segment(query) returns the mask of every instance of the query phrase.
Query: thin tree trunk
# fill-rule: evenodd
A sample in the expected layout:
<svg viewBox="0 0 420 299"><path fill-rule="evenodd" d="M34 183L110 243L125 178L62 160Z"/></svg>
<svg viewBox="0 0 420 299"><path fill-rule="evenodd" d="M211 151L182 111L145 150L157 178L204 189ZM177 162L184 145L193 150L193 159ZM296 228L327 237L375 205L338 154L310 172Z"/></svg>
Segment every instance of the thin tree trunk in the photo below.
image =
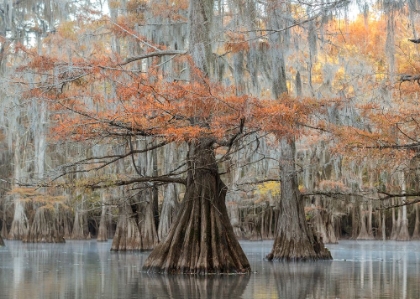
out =
<svg viewBox="0 0 420 299"><path fill-rule="evenodd" d="M107 213L106 198L105 194L101 193L101 201L102 205L101 210L101 214L100 219L98 232L97 239L98 242L102 242L107 241L108 237L107 224Z"/></svg>
<svg viewBox="0 0 420 299"><path fill-rule="evenodd" d="M5 246L5 244L1 236L0 237L0 247Z"/></svg>
<svg viewBox="0 0 420 299"><path fill-rule="evenodd" d="M357 239L360 229L360 223L359 219L360 215L360 207L357 205L358 201L357 197L353 196L351 196L353 204L351 208L352 226L351 224L352 230L351 240L352 239Z"/></svg>
<svg viewBox="0 0 420 299"><path fill-rule="evenodd" d="M5 238L8 236L6 220L6 205L4 200L3 203L3 213L2 224L2 228L0 233L0 237Z"/></svg>
<svg viewBox="0 0 420 299"><path fill-rule="evenodd" d="M410 240L410 236L408 230L408 228L407 205L403 205L403 206L399 208L399 213L400 225L396 240L401 241L408 241ZM402 170L398 173L401 190L404 194L406 191L406 183L405 174ZM400 199L402 204L406 199L405 197L404 197Z"/></svg>
<svg viewBox="0 0 420 299"><path fill-rule="evenodd" d="M328 249L324 247L323 241L313 231L306 221L303 198L299 191L297 181L297 174L295 166L295 146L294 141L288 141L284 139L281 142L280 168L281 190L281 196L279 208L280 213L278 221L277 233L271 253L266 256L270 260L306 260L333 259Z"/></svg>
<svg viewBox="0 0 420 299"><path fill-rule="evenodd" d="M73 228L73 222L74 218L73 213L69 208L64 208L62 205L60 215L61 219L60 222L63 228L63 235L64 239L71 239L71 235Z"/></svg>
<svg viewBox="0 0 420 299"><path fill-rule="evenodd" d="M382 240L385 241L386 241L386 215L384 211L382 211Z"/></svg>
<svg viewBox="0 0 420 299"><path fill-rule="evenodd" d="M202 274L213 273L241 273L250 271L250 265L234 234L227 212L225 203L226 187L220 178L214 153L212 148L213 140L202 138L195 142L191 142L188 154L188 168L186 191L185 196L176 219L173 223L167 238L152 251L144 265L144 269L149 272Z"/></svg>
<svg viewBox="0 0 420 299"><path fill-rule="evenodd" d="M399 230L399 222L396 217L396 213L395 212L396 208L392 208L391 212L392 224L391 232L390 237L391 240L395 240L397 236L397 234ZM391 202L392 206L394 203L394 199L392 199Z"/></svg>

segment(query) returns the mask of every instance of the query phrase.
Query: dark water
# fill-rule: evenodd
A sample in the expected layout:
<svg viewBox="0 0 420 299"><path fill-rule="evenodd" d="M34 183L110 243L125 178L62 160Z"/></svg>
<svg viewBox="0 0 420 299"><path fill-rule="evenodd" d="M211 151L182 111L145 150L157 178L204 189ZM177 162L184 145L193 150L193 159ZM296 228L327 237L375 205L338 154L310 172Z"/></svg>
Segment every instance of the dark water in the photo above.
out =
<svg viewBox="0 0 420 299"><path fill-rule="evenodd" d="M306 262L302 263L272 263L264 261L264 257L270 250L272 242L241 242L255 272L251 275L197 276L179 275L175 276L148 275L140 270L148 253L117 253L109 251L110 243L98 243L94 241L69 241L65 244L26 244L16 241L6 241L6 248L0 248L0 298L148 298L212 298L216 299L233 298L288 298L420 298L420 242L342 241L336 245L328 245L335 261Z"/></svg>

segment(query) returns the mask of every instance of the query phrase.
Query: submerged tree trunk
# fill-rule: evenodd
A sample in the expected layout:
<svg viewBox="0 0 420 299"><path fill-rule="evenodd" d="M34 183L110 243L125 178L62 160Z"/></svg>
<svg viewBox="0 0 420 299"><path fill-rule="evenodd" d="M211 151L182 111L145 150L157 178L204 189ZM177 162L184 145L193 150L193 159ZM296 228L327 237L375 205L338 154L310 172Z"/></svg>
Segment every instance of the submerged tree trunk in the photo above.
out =
<svg viewBox="0 0 420 299"><path fill-rule="evenodd" d="M400 209L399 211L401 214L401 218L399 217L400 221L400 225L396 240L401 241L409 241L410 239L408 228L407 206L403 205ZM398 174L401 190L404 194L406 191L406 184L405 173L401 170ZM403 203L407 200L404 196L400 201Z"/></svg>
<svg viewBox="0 0 420 299"><path fill-rule="evenodd" d="M178 193L175 184L168 184L164 189L164 195L161 212L159 220L158 233L158 238L161 240L165 239L169 231L171 225L176 214L179 205L178 200Z"/></svg>
<svg viewBox="0 0 420 299"><path fill-rule="evenodd" d="M360 231L358 235L357 240L370 240L374 239L372 232L372 223L370 219L371 219L371 207L366 214L366 212L363 208L363 203L361 203L360 206Z"/></svg>
<svg viewBox="0 0 420 299"><path fill-rule="evenodd" d="M315 232L320 236L325 244L328 243L333 244L338 243L338 239L336 236L336 231L334 225L334 218L329 211L321 206L319 208L315 206L313 212L312 210L313 215L311 223Z"/></svg>
<svg viewBox="0 0 420 299"><path fill-rule="evenodd" d="M121 208L116 230L111 247L111 251L118 251L141 250L141 241L140 232L138 227L137 218L134 213L130 204L126 202L124 202Z"/></svg>
<svg viewBox="0 0 420 299"><path fill-rule="evenodd" d="M281 142L280 168L281 190L281 197L279 207L280 214L278 219L277 232L271 253L267 255L268 260L306 260L333 259L328 249L324 247L323 241L316 235L308 224L305 215L303 198L300 193L298 188L296 171L295 166L295 148L294 141L290 142L284 139Z"/></svg>
<svg viewBox="0 0 420 299"><path fill-rule="evenodd" d="M73 217L74 219L73 213L69 207L63 205L59 205L58 209L59 224L63 232L63 235L64 239L71 239L71 234L73 227Z"/></svg>
<svg viewBox="0 0 420 299"><path fill-rule="evenodd" d="M173 224L166 239L153 250L144 264L144 270L149 272L166 273L206 274L211 273L242 273L250 271L250 265L234 234L228 215L225 203L226 187L221 180L212 147L213 140L202 138L190 144L187 161L189 166L185 196L176 219Z"/></svg>
<svg viewBox="0 0 420 299"><path fill-rule="evenodd" d="M102 242L107 241L108 237L107 224L107 220L106 213L107 215L106 197L104 193L101 193L101 204L102 202L101 210L101 214L100 219L98 232L97 239L98 242Z"/></svg>
<svg viewBox="0 0 420 299"><path fill-rule="evenodd" d="M159 220L158 231L158 236L159 240L165 239L168 233L173 220L175 216L179 206L178 197L179 191L178 187L174 184L169 184L164 186L163 193L163 201ZM176 168L175 163L176 159L175 154L180 151L185 152L183 147L179 145L174 144L170 144L165 147L163 152L165 165L165 172L168 173L172 172Z"/></svg>
<svg viewBox="0 0 420 299"><path fill-rule="evenodd" d="M12 240L20 240L26 236L28 232L29 228L29 222L25 212L25 202L18 198L15 199L14 211L14 215L11 227L9 233L8 238Z"/></svg>
<svg viewBox="0 0 420 299"><path fill-rule="evenodd" d="M159 241L157 229L159 223L158 198L157 187L151 183L142 184L142 190L139 194L139 201L137 204L137 218L141 241L140 250L152 250ZM139 154L136 169L139 174L149 176L157 176L157 150L152 150ZM153 141L151 141L146 138L146 139L138 141L140 149L147 149L149 144L153 144Z"/></svg>
<svg viewBox="0 0 420 299"><path fill-rule="evenodd" d="M352 225L351 223L352 230L351 239L357 239L358 234L359 236L360 228L360 222L359 220L361 216L360 213L360 208L358 204L358 200L357 197L352 195L351 198L351 199L354 204L352 204L351 209L351 213Z"/></svg>
<svg viewBox="0 0 420 299"><path fill-rule="evenodd" d="M29 243L64 243L65 241L63 233L63 230L60 230L57 214L53 207L48 206L44 206L37 209L30 229L27 236L23 241Z"/></svg>
<svg viewBox="0 0 420 299"><path fill-rule="evenodd" d="M142 202L139 204L138 219L138 223L141 239L141 250L152 250L157 244L159 242L155 220L155 202L157 205L157 199L154 195L154 190L150 189L147 189L141 193L141 198Z"/></svg>
<svg viewBox="0 0 420 299"><path fill-rule="evenodd" d="M407 208L407 206L405 205L401 207L400 206L401 212L401 220L400 229L396 238L396 240L401 241L409 241L410 239L410 237L408 229ZM400 201L402 202L406 201L405 200L405 198Z"/></svg>
<svg viewBox="0 0 420 299"><path fill-rule="evenodd" d="M74 222L73 225L73 229L71 238L73 239L77 239L81 240L90 238L87 221L86 212L78 209L76 209L75 214Z"/></svg>
<svg viewBox="0 0 420 299"><path fill-rule="evenodd" d="M415 219L414 230L412 236L412 240L420 240L420 207L418 203L414 205L415 213Z"/></svg>
<svg viewBox="0 0 420 299"><path fill-rule="evenodd" d="M391 240L395 240L397 236L400 226L400 222L397 220L395 210L397 209L392 207L391 212L392 225L390 237ZM392 206L394 203L394 199L392 199L391 202Z"/></svg>
<svg viewBox="0 0 420 299"><path fill-rule="evenodd" d="M0 237L5 238L8 236L6 220L5 220L6 218L5 213L6 215L5 210L4 210L2 222L2 228L0 232ZM3 206L3 209L5 209L5 206Z"/></svg>

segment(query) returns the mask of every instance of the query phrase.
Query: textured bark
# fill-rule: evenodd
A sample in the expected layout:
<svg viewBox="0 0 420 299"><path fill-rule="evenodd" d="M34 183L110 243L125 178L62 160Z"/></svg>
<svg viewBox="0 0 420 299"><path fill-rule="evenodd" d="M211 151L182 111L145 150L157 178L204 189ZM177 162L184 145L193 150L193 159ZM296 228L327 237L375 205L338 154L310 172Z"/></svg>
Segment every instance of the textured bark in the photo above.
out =
<svg viewBox="0 0 420 299"><path fill-rule="evenodd" d="M374 239L373 235L372 234L372 228L371 226L372 224L371 219L369 222L369 217L371 217L371 209L369 209L366 213L363 208L363 204L360 204L360 230L358 235L357 240L370 240ZM370 224L370 227L367 226Z"/></svg>
<svg viewBox="0 0 420 299"><path fill-rule="evenodd" d="M101 209L101 213L98 230L97 239L98 242L102 242L107 241L108 237L107 217L107 211L108 211L106 203L107 203L106 197L104 193L101 193L101 202L102 204Z"/></svg>
<svg viewBox="0 0 420 299"><path fill-rule="evenodd" d="M377 232L376 239L382 239L384 242L386 239L386 218L385 211L378 211L377 214L378 216L376 217L377 227Z"/></svg>
<svg viewBox="0 0 420 299"><path fill-rule="evenodd" d="M420 207L418 203L414 205L415 213L415 220L414 229L411 240L420 240Z"/></svg>
<svg viewBox="0 0 420 299"><path fill-rule="evenodd" d="M71 237L73 239L79 239L81 240L90 238L89 230L88 229L87 216L85 212L78 210L75 211L75 216L73 225L73 229Z"/></svg>
<svg viewBox="0 0 420 299"><path fill-rule="evenodd" d="M11 227L9 232L8 239L15 240L20 240L26 236L28 232L29 228L29 222L25 212L25 202L17 198L16 200L15 198L15 204L14 215Z"/></svg>
<svg viewBox="0 0 420 299"><path fill-rule="evenodd" d="M395 212L396 208L392 208L391 213L392 225L390 237L391 240L396 240L398 232L399 232L400 228L400 221L396 218L396 214ZM394 203L394 199L392 199L391 202L392 206Z"/></svg>
<svg viewBox="0 0 420 299"><path fill-rule="evenodd" d="M271 253L267 255L268 260L306 260L333 259L329 251L325 248L322 240L313 231L306 221L303 198L300 193L298 188L296 171L295 166L295 146L294 141L288 141L284 139L281 142L280 168L281 190L281 197L279 207L280 214L278 219L277 232Z"/></svg>
<svg viewBox="0 0 420 299"><path fill-rule="evenodd" d="M138 224L140 233L141 241L141 250L152 250L156 246L159 241L158 237L156 224L155 219L155 203L157 203L157 199L154 195L152 189L148 189L142 192L142 201L139 205L138 218Z"/></svg>
<svg viewBox="0 0 420 299"><path fill-rule="evenodd" d="M72 210L68 207L61 205L60 204L59 209L59 214L58 216L60 225L63 231L63 235L64 239L71 239L71 233L73 229L73 220L74 216Z"/></svg>
<svg viewBox="0 0 420 299"><path fill-rule="evenodd" d="M356 203L352 204L350 213L351 215L351 229L352 227L351 235L351 239L357 239L360 229L360 223L359 219L360 215L360 209L357 200L358 199L353 196L351 196L351 201Z"/></svg>
<svg viewBox="0 0 420 299"><path fill-rule="evenodd" d="M407 206L403 205L403 206L399 208L399 215L400 225L399 230L396 237L396 240L401 241L409 241L410 239L408 228ZM406 177L404 171L400 171L398 174L398 178L399 184L401 188L401 192L405 193L406 191ZM407 200L404 196L403 198L399 199L401 204L402 204Z"/></svg>
<svg viewBox="0 0 420 299"><path fill-rule="evenodd" d="M64 243L65 241L63 233L63 230L60 230L58 218L57 213L53 207L49 206L44 206L37 209L32 223L28 233L26 237L22 241L29 243Z"/></svg>
<svg viewBox="0 0 420 299"><path fill-rule="evenodd" d="M260 231L261 239L266 240L270 239L274 239L276 230L275 229L278 215L275 212L275 211L268 201L263 208L261 215L261 222Z"/></svg>
<svg viewBox="0 0 420 299"><path fill-rule="evenodd" d="M6 238L8 235L6 221L4 220L5 218L4 216L4 219L2 221L2 228L0 233L0 237L2 238Z"/></svg>
<svg viewBox="0 0 420 299"><path fill-rule="evenodd" d="M212 145L213 141L203 138L190 144L187 161L189 168L187 176L187 183L185 196L176 219L173 224L166 239L153 250L144 264L144 268L147 272L168 273L204 274L211 273L245 273L250 271L250 265L234 234L227 212L225 203L226 187L220 178Z"/></svg>
<svg viewBox="0 0 420 299"><path fill-rule="evenodd" d="M397 235L396 240L401 241L409 241L410 239L410 237L408 229L407 208L407 206L402 206L401 208L400 206L401 216L401 222L399 231ZM400 201L403 202L403 200Z"/></svg>
<svg viewBox="0 0 420 299"><path fill-rule="evenodd" d="M159 220L158 233L158 238L161 240L165 239L169 231L171 225L178 209L179 204L178 201L178 193L175 184L170 184L165 186L164 193L164 197L160 216Z"/></svg>
<svg viewBox="0 0 420 299"><path fill-rule="evenodd" d="M240 211L237 203L235 202L230 202L227 206L229 218L233 227L235 235L238 239L242 239L245 238L245 234L243 230L244 227L240 220Z"/></svg>
<svg viewBox="0 0 420 299"><path fill-rule="evenodd" d="M178 199L180 190L178 186L174 184L169 184L164 186L163 193L163 201L159 220L158 231L158 236L159 240L165 239L168 233L173 220L179 207ZM172 172L176 167L176 159L177 153L181 152L185 153L186 149L180 145L174 144L170 144L165 146L163 154L165 158L164 161L164 168L166 173Z"/></svg>
<svg viewBox="0 0 420 299"><path fill-rule="evenodd" d="M119 219L118 219L116 231L112 242L111 251L122 251L137 250L141 250L141 239L140 232L138 226L137 219L130 205L126 201L121 208Z"/></svg>
<svg viewBox="0 0 420 299"><path fill-rule="evenodd" d="M312 219L311 223L315 232L320 236L325 244L328 243L333 244L338 243L338 239L335 232L336 232L334 224L334 219L330 212L329 212L324 208L317 208L315 206L311 214L314 215L310 218Z"/></svg>

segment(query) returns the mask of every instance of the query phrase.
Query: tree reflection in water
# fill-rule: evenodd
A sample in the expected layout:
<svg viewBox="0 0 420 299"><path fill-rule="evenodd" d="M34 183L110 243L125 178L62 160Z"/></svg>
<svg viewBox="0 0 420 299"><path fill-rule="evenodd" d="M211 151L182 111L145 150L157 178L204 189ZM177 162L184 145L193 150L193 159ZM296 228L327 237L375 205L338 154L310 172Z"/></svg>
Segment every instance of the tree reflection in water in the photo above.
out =
<svg viewBox="0 0 420 299"><path fill-rule="evenodd" d="M83 299L100 298L169 298L173 299L188 298L209 298L213 299L296 298L321 299L328 298L394 298L403 299L420 298L420 242L374 241L343 241L335 245L328 245L334 257L334 261L324 261L291 263L281 262L269 262L263 259L272 246L271 242L241 242L254 272L249 275L210 275L206 276L194 275L149 275L141 270L149 252L110 252L110 242L98 243L94 240L84 241L69 241L64 244L31 244L6 240L6 247L0 247L0 298L79 298Z"/></svg>
<svg viewBox="0 0 420 299"><path fill-rule="evenodd" d="M206 298L210 299L233 298L243 298L242 296L249 282L251 276L248 274L239 274L237 275L162 275L149 275L145 280L150 294L154 294L155 298Z"/></svg>

